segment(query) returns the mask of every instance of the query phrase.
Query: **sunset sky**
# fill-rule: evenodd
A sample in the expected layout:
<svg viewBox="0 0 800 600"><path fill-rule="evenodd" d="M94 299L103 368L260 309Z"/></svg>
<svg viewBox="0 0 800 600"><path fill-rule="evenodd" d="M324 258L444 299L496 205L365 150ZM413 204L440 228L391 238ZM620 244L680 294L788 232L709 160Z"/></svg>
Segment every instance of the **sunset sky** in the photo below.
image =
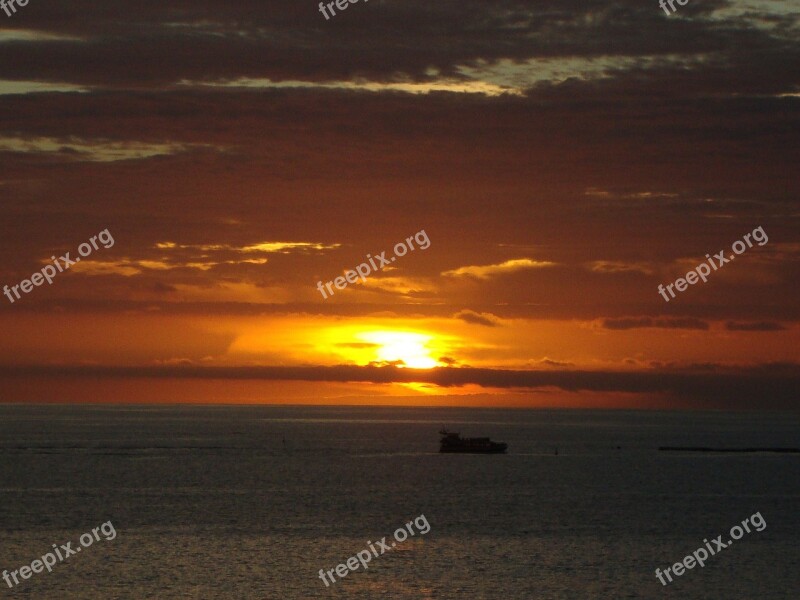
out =
<svg viewBox="0 0 800 600"><path fill-rule="evenodd" d="M798 280L800 275L800 4L784 0L691 0L668 17L655 0L507 1L360 1L326 22L315 1L149 2L34 0L11 16L0 14L0 285L14 286L107 228L114 241L14 302L0 295L0 402L217 402L665 408L796 408L800 399ZM431 242L325 300L316 288L423 230ZM768 237L667 303L657 288L671 283L760 226Z"/></svg>

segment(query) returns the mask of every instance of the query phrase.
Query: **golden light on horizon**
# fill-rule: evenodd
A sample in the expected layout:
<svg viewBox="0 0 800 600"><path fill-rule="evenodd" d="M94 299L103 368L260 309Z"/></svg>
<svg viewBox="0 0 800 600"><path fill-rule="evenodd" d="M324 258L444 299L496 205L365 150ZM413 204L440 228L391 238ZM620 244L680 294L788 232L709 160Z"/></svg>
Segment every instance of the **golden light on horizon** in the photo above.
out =
<svg viewBox="0 0 800 600"><path fill-rule="evenodd" d="M394 331L371 331L358 334L358 338L364 341L375 345L376 361L389 362L402 361L402 366L411 368L426 369L435 367L438 363L430 354L431 350L427 346L433 336L419 333Z"/></svg>

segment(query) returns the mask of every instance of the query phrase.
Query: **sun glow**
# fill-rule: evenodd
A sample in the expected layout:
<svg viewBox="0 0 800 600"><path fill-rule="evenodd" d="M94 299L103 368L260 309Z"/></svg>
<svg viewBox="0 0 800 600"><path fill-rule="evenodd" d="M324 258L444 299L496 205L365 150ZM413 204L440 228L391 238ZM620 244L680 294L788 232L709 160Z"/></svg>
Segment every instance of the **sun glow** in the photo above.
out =
<svg viewBox="0 0 800 600"><path fill-rule="evenodd" d="M437 362L430 354L427 344L431 340L431 336L419 333L388 331L373 331L359 334L358 337L362 340L377 346L375 350L377 361L388 362L403 361L400 366L423 369L437 367Z"/></svg>

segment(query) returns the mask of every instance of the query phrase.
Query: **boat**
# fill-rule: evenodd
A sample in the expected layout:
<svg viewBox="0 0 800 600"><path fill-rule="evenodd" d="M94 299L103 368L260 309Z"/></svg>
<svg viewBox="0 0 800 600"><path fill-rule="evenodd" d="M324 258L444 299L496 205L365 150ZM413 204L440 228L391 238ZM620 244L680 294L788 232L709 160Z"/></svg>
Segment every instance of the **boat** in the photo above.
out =
<svg viewBox="0 0 800 600"><path fill-rule="evenodd" d="M440 453L467 453L490 454L499 454L506 453L507 449L507 444L503 442L493 442L488 438L462 438L458 432L451 432L443 428L439 433L442 437L440 443Z"/></svg>

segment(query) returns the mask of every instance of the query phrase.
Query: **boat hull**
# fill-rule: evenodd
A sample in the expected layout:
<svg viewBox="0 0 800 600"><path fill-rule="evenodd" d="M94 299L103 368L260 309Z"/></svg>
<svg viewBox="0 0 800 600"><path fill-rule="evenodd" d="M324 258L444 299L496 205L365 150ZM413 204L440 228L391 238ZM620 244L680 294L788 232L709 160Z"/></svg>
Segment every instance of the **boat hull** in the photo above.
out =
<svg viewBox="0 0 800 600"><path fill-rule="evenodd" d="M507 451L507 444L497 444L492 447L486 448L451 447L446 447L444 446L440 448L440 453L454 453L477 454L505 454Z"/></svg>

